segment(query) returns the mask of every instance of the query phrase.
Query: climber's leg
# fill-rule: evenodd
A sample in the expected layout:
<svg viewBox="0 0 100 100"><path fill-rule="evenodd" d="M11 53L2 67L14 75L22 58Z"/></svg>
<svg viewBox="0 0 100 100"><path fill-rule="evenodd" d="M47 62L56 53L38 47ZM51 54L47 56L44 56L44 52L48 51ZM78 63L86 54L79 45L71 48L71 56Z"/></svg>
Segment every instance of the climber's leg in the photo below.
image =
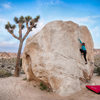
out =
<svg viewBox="0 0 100 100"><path fill-rule="evenodd" d="M86 63L84 64L87 64L87 61L86 56L87 52L85 50L84 53L84 58Z"/></svg>
<svg viewBox="0 0 100 100"><path fill-rule="evenodd" d="M81 48L80 50L81 54L84 54L84 52Z"/></svg>

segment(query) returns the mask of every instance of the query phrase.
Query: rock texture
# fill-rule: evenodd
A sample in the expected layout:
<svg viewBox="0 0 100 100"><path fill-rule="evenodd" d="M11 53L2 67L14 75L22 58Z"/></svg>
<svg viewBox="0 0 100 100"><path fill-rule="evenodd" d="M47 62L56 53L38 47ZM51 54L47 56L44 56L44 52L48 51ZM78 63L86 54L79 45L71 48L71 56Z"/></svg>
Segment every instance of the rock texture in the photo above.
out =
<svg viewBox="0 0 100 100"><path fill-rule="evenodd" d="M61 21L53 21L44 26L44 28L39 32L33 36L27 39L26 44L24 50L22 60L23 58L22 66L27 76L27 79L30 80L34 79L34 80L38 81L42 81L50 87L51 87L52 91L55 92L60 95L64 96L69 95L77 91L81 90L81 84L90 80L91 79L94 67L93 43L91 35L87 27L85 26L80 26L77 24L73 22L69 21L65 22ZM87 53L88 64L86 66L85 63L83 56L81 56L80 51L79 52L81 46L78 40L79 37L83 42L85 42L86 43Z"/></svg>

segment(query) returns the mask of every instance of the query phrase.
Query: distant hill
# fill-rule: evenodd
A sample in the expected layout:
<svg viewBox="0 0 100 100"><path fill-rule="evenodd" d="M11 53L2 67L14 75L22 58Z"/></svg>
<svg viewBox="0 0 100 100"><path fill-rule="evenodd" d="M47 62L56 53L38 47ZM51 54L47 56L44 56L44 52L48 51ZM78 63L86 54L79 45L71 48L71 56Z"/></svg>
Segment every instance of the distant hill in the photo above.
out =
<svg viewBox="0 0 100 100"><path fill-rule="evenodd" d="M6 52L0 52L0 58L12 58L17 57L17 54L16 53Z"/></svg>
<svg viewBox="0 0 100 100"><path fill-rule="evenodd" d="M94 49L94 55L100 55L100 49Z"/></svg>

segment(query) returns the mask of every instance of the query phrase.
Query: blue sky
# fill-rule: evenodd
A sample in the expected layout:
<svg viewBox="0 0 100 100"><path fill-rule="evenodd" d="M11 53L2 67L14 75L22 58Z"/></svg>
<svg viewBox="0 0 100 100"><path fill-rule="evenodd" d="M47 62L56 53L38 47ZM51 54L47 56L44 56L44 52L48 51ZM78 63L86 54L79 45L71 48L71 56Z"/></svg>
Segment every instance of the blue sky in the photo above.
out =
<svg viewBox="0 0 100 100"><path fill-rule="evenodd" d="M86 25L89 29L92 35L94 43L94 47L100 49L100 0L0 0L0 51L15 52L17 52L19 41L14 38L5 30L4 25L9 21L14 24L13 18L16 16L18 17L22 15L25 16L29 15L33 17L33 18L38 15L40 15L41 19L39 20L37 29L35 29L31 32L29 36L33 35L34 34L40 30L41 30L42 27L47 23L54 20L62 20L64 21L71 20L79 24L80 25ZM18 34L17 29L15 32L17 36ZM26 30L22 31L25 32L25 31ZM25 45L25 42L24 43ZM23 47L24 49L24 46Z"/></svg>

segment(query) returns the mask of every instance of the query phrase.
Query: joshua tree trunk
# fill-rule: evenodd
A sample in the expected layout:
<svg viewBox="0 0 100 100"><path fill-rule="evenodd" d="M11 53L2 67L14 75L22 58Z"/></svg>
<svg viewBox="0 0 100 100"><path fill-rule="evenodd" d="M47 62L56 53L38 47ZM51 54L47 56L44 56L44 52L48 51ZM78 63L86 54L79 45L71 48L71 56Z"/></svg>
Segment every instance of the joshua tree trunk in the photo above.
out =
<svg viewBox="0 0 100 100"><path fill-rule="evenodd" d="M19 73L21 68L19 67L21 67L20 64L20 59L21 53L23 42L24 41L20 41L19 47L17 55L16 63L15 70L15 74L14 74L17 78L19 75Z"/></svg>

